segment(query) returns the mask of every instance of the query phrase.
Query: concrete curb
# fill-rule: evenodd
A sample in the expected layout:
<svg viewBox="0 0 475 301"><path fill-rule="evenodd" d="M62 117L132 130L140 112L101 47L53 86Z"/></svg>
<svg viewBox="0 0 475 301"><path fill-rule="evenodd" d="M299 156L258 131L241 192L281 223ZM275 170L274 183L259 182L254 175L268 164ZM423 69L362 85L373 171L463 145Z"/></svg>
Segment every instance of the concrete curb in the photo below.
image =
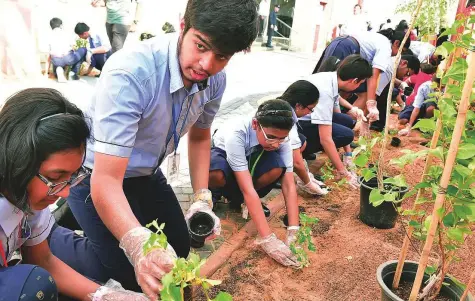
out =
<svg viewBox="0 0 475 301"><path fill-rule="evenodd" d="M249 237L256 236L257 230L252 220L251 220L237 233L228 240L223 243L216 252L211 255L201 269L201 275L205 277L211 277L230 257L236 250L242 246L245 240ZM282 193L279 194L266 205L272 211L270 216L267 220L271 220L280 210L284 208L285 204L284 199Z"/></svg>

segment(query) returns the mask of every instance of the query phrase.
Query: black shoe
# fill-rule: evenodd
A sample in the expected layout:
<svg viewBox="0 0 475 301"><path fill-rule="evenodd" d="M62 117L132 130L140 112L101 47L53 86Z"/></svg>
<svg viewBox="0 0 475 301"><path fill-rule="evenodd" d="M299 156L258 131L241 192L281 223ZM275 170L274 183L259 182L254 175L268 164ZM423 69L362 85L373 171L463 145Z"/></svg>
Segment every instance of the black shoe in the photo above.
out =
<svg viewBox="0 0 475 301"><path fill-rule="evenodd" d="M355 142L351 142L350 144L350 148L354 149L360 146L356 143Z"/></svg>
<svg viewBox="0 0 475 301"><path fill-rule="evenodd" d="M309 160L316 160L316 156L317 158L316 154L312 153L313 154L309 154L305 155L304 159Z"/></svg>
<svg viewBox="0 0 475 301"><path fill-rule="evenodd" d="M263 211L265 215L265 217L270 217L271 213L270 209L263 204L261 204L263 209Z"/></svg>
<svg viewBox="0 0 475 301"><path fill-rule="evenodd" d="M288 216L286 213L283 217L283 222L286 227L288 227L289 226L288 221ZM305 212L305 210L301 210L301 207L299 207L299 212L301 213ZM301 226L301 224L299 221L299 226Z"/></svg>
<svg viewBox="0 0 475 301"><path fill-rule="evenodd" d="M78 80L81 78L76 74L75 74L70 78L73 80Z"/></svg>
<svg viewBox="0 0 475 301"><path fill-rule="evenodd" d="M378 123L372 123L370 126L370 130L373 130L379 132L383 132L384 130L384 125L382 125Z"/></svg>
<svg viewBox="0 0 475 301"><path fill-rule="evenodd" d="M270 45L266 45L266 48L270 49L274 49L274 46Z"/></svg>

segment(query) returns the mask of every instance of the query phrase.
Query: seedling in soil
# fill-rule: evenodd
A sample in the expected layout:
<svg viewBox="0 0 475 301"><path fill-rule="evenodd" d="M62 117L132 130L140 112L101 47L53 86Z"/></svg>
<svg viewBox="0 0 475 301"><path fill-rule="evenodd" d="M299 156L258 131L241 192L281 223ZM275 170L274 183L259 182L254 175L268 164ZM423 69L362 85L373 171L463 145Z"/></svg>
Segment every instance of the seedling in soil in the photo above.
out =
<svg viewBox="0 0 475 301"><path fill-rule="evenodd" d="M208 292L211 287L221 284L221 280L211 280L200 276L200 269L206 261L200 259L199 255L191 253L188 259L180 258L176 259L173 268L170 272L163 276L161 280L163 287L160 293L160 300L165 301L184 301L184 289L189 286L196 287L201 287L203 291L207 301L232 301L232 297L230 294L223 292L219 292L216 298L212 299L209 297ZM147 228L155 228L156 232L152 234L147 242L144 246L143 250L145 255L154 249L161 248L166 249L168 244L166 236L163 231L165 224L158 225L157 221L154 221L146 225Z"/></svg>
<svg viewBox="0 0 475 301"><path fill-rule="evenodd" d="M295 242L290 245L290 248L292 252L297 258L300 264L300 268L307 267L311 264L310 263L306 249L312 252L316 252L316 248L312 240L312 226L318 223L319 219L310 217L303 213L300 213L299 216L301 226L297 233Z"/></svg>

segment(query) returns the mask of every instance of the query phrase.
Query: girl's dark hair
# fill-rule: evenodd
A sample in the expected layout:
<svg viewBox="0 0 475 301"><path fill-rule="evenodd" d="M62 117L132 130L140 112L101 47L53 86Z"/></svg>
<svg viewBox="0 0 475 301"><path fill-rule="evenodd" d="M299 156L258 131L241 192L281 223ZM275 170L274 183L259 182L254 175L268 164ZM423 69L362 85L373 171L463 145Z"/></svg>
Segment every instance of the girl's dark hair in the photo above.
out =
<svg viewBox="0 0 475 301"><path fill-rule="evenodd" d="M403 31L394 30L390 28L379 31L378 33L385 36L386 37L390 40L391 44L394 44L395 41L399 41L401 43L404 38L405 34L405 32ZM405 48L409 49L411 41L408 37L404 46Z"/></svg>
<svg viewBox="0 0 475 301"><path fill-rule="evenodd" d="M189 0L186 9L184 16L184 20L185 24L184 33L193 28L207 35L210 39L211 45L224 55L230 55L248 49L257 36L258 30L258 25L257 2L254 0Z"/></svg>
<svg viewBox="0 0 475 301"><path fill-rule="evenodd" d="M323 62L317 71L317 73L322 72L332 72L336 71L341 61L340 59L334 56L331 56L326 59Z"/></svg>
<svg viewBox="0 0 475 301"><path fill-rule="evenodd" d="M295 109L297 104L299 104L304 107L316 104L319 98L319 91L317 87L308 81L304 80L298 80L289 86L285 92L278 98L283 100L290 104L291 107Z"/></svg>
<svg viewBox="0 0 475 301"><path fill-rule="evenodd" d="M0 193L5 195L12 204L24 212L30 212L28 200L27 185L37 174L41 165L48 157L54 153L81 147L85 148L86 142L90 135L90 130L81 110L72 104L57 91L53 89L43 88L30 88L14 94L8 98L0 112Z"/></svg>
<svg viewBox="0 0 475 301"><path fill-rule="evenodd" d="M266 101L259 106L257 111L255 117L262 127L274 128L286 130L290 130L294 124L294 121L292 111L290 104L283 100L279 99L275 99Z"/></svg>
<svg viewBox="0 0 475 301"><path fill-rule="evenodd" d="M397 26L396 26L395 30L398 31L403 31L403 32L407 30L409 28L408 24L406 20L401 20Z"/></svg>

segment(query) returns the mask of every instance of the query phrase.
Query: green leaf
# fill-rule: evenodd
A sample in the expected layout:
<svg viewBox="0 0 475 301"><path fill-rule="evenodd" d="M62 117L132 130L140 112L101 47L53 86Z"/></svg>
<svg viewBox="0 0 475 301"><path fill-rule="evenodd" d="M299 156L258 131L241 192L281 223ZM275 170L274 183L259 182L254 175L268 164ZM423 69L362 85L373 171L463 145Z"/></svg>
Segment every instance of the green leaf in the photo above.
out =
<svg viewBox="0 0 475 301"><path fill-rule="evenodd" d="M443 150L442 146L439 146L434 149L430 149L429 151L429 154L433 156L442 160L444 160Z"/></svg>
<svg viewBox="0 0 475 301"><path fill-rule="evenodd" d="M459 149L457 154L457 158L460 159L469 159L475 156L475 146L474 144L464 143L459 146Z"/></svg>
<svg viewBox="0 0 475 301"><path fill-rule="evenodd" d="M447 229L446 233L448 238L459 242L464 242L464 232L460 229L462 228L449 228L451 229Z"/></svg>
<svg viewBox="0 0 475 301"><path fill-rule="evenodd" d="M365 167L368 162L369 158L369 156L365 154L361 154L354 160L354 164L359 167Z"/></svg>
<svg viewBox="0 0 475 301"><path fill-rule="evenodd" d="M367 182L373 178L376 177L376 173L372 170L368 168L366 168L361 171L361 172L365 182Z"/></svg>
<svg viewBox="0 0 475 301"><path fill-rule="evenodd" d="M448 213L443 219L443 224L447 227L453 227L455 226L455 222L456 218L454 213L452 212Z"/></svg>
<svg viewBox="0 0 475 301"><path fill-rule="evenodd" d="M409 222L409 226L414 228L419 229L423 226L422 225L416 221L412 220Z"/></svg>
<svg viewBox="0 0 475 301"><path fill-rule="evenodd" d="M466 178L471 175L472 172L473 171L468 168L462 165L457 164L454 169L460 176L465 179Z"/></svg>
<svg viewBox="0 0 475 301"><path fill-rule="evenodd" d="M382 204L385 200L384 195L377 189L373 189L370 194L369 199L370 204L371 204L375 207L376 207Z"/></svg>
<svg viewBox="0 0 475 301"><path fill-rule="evenodd" d="M427 267L426 265L425 273L429 275L430 275L434 274L437 270L437 268L433 266L429 265Z"/></svg>
<svg viewBox="0 0 475 301"><path fill-rule="evenodd" d="M213 300L216 301L232 301L233 299L231 295L225 292L219 292L215 299Z"/></svg>
<svg viewBox="0 0 475 301"><path fill-rule="evenodd" d="M434 131L436 127L435 120L431 119L420 119L413 127L413 129L419 129L422 131L426 132L430 131Z"/></svg>
<svg viewBox="0 0 475 301"><path fill-rule="evenodd" d="M397 175L399 176L391 177L390 177L384 180L383 183L388 184L390 184L399 187L407 187L407 184L403 176L401 175Z"/></svg>

